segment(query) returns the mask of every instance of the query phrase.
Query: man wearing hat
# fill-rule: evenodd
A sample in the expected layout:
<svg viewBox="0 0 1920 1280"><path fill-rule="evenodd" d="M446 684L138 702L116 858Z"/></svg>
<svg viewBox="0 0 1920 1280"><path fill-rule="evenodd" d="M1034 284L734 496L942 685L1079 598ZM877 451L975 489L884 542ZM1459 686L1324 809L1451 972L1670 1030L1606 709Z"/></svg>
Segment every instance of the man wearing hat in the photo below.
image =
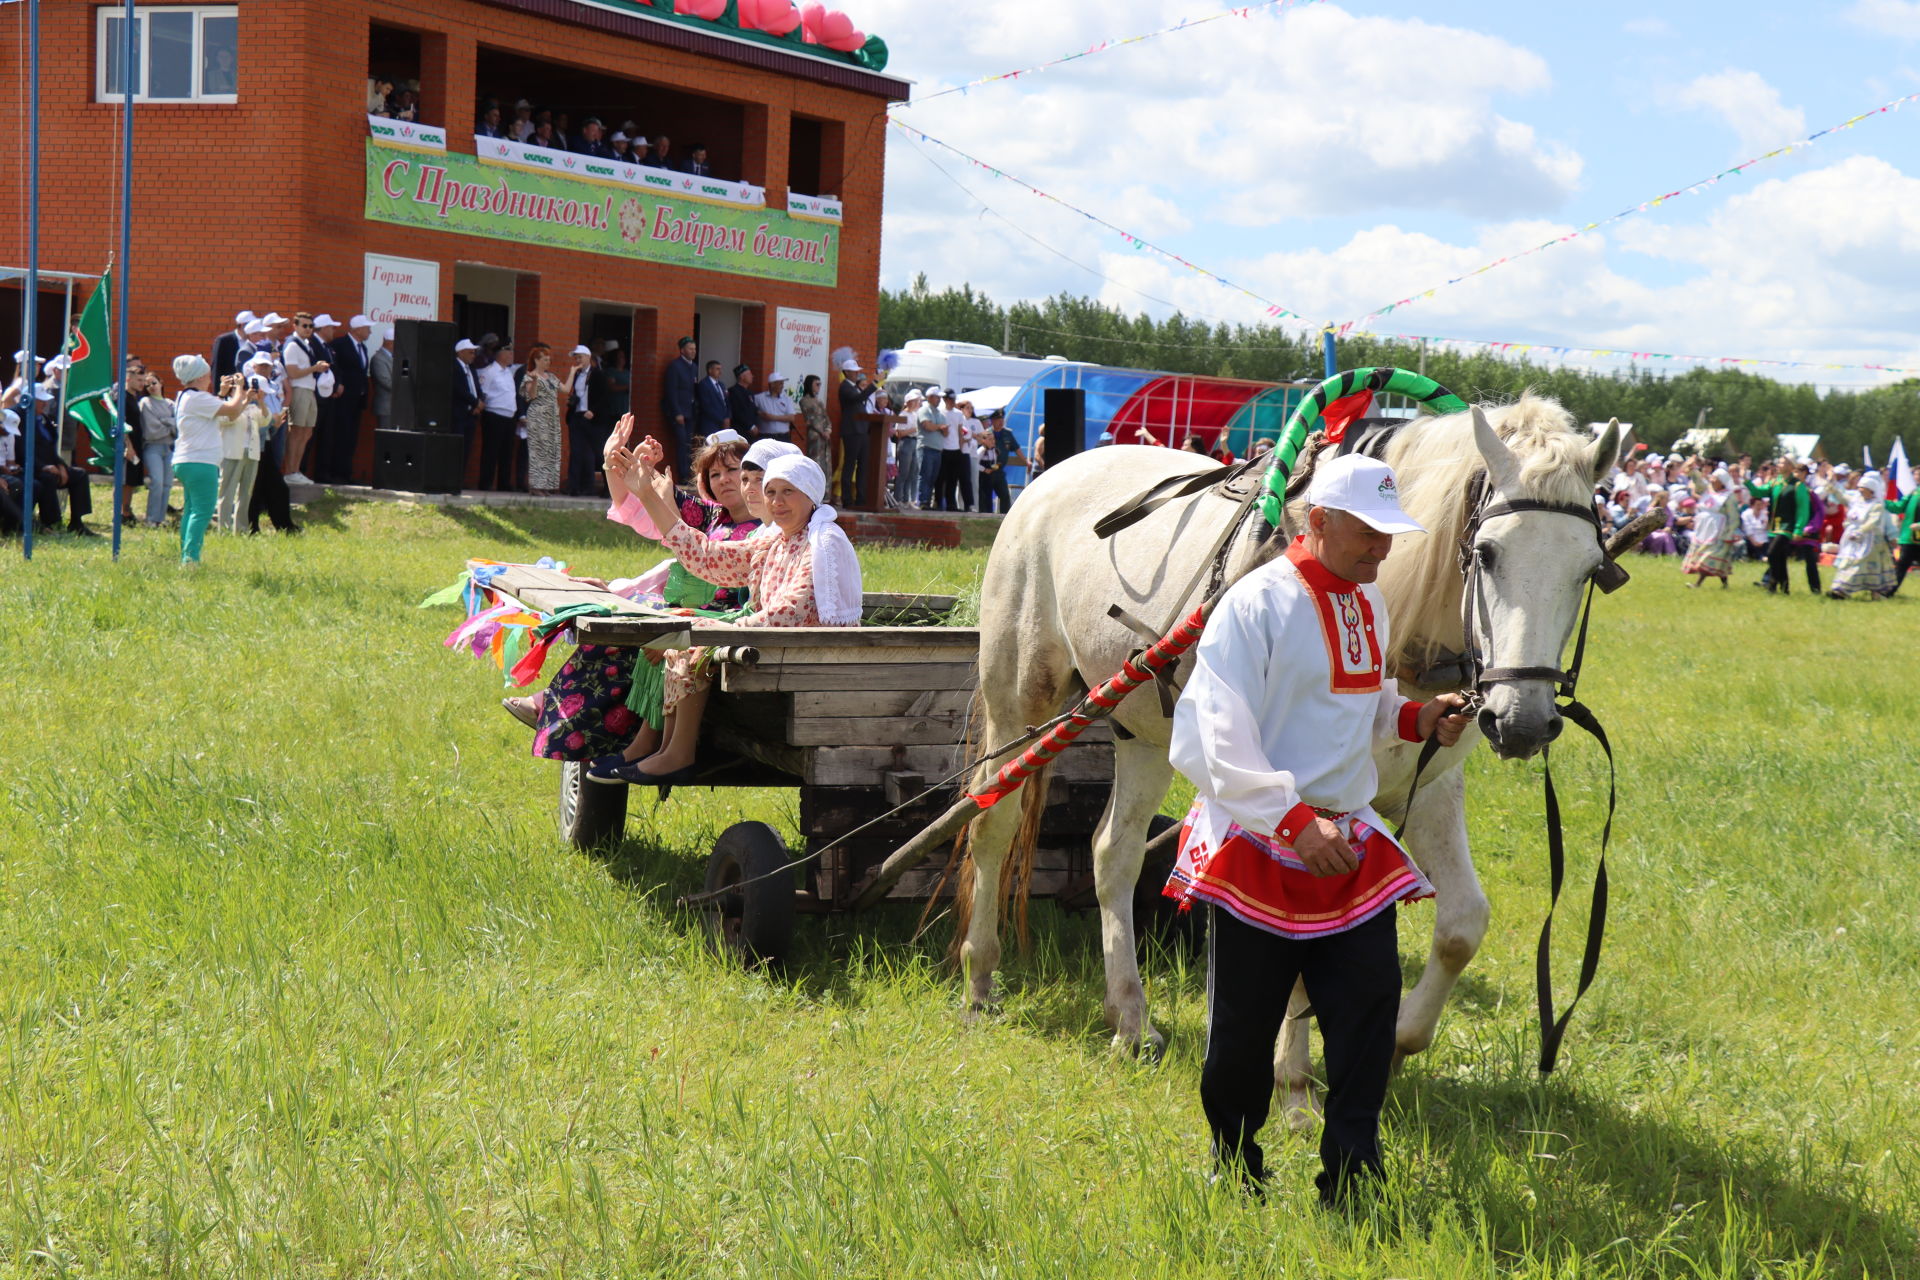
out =
<svg viewBox="0 0 1920 1280"><path fill-rule="evenodd" d="M451 384L451 429L458 431L463 437L461 475L463 484L466 474L466 467L473 439L477 432L480 394L475 367L479 347L469 339L461 338L456 342L454 350L456 364Z"/></svg>
<svg viewBox="0 0 1920 1280"><path fill-rule="evenodd" d="M572 349L572 365L567 378L567 414L569 445L565 492L575 496L591 496L595 491L595 476L599 474L608 436L615 421L607 401L607 382L604 371L588 346L583 343Z"/></svg>
<svg viewBox="0 0 1920 1280"><path fill-rule="evenodd" d="M354 461L361 433L361 418L369 399L371 351L368 346L373 325L366 315L356 314L348 320L347 331L330 343L333 368L338 380L333 411L334 415L325 473L317 478L330 483L351 483Z"/></svg>
<svg viewBox="0 0 1920 1280"><path fill-rule="evenodd" d="M803 419L798 406L786 392L787 379L783 372L775 371L768 377L766 389L752 398L756 412L758 436L792 440L795 428L802 425Z"/></svg>
<svg viewBox="0 0 1920 1280"><path fill-rule="evenodd" d="M754 392L755 375L751 367L743 362L733 368L733 383L727 390L729 424L746 439L757 439L759 415Z"/></svg>
<svg viewBox="0 0 1920 1280"><path fill-rule="evenodd" d="M216 383L240 370L244 358L240 352L241 346L249 341L248 326L258 321L252 310L242 310L235 315L233 329L220 334L213 345L213 366Z"/></svg>
<svg viewBox="0 0 1920 1280"><path fill-rule="evenodd" d="M691 336L679 338L677 357L669 363L663 376L662 411L665 425L671 432L675 443L674 466L677 482L684 486L690 483L691 443L696 411L696 388L701 376L696 362L697 344Z"/></svg>
<svg viewBox="0 0 1920 1280"><path fill-rule="evenodd" d="M1321 463L1309 485L1307 530L1232 586L1210 615L1174 719L1169 758L1198 788L1166 896L1209 908L1208 1027L1200 1090L1217 1164L1258 1195L1267 1174L1257 1136L1271 1105L1275 1043L1296 979L1303 979L1324 1038L1327 1086L1318 1186L1324 1203L1339 1203L1382 1168L1377 1128L1391 1067L1400 990L1394 903L1433 892L1370 806L1378 781L1372 752L1375 741L1456 742L1467 723L1457 694L1418 704L1400 696L1382 661L1391 644L1384 598L1374 584L1395 534L1422 529L1400 509L1394 473L1381 462L1356 453Z"/></svg>
<svg viewBox="0 0 1920 1280"><path fill-rule="evenodd" d="M841 362L842 380L837 390L837 401L840 409L841 467L841 507L851 509L865 505L868 478L871 469L870 440L871 416L866 408L871 386L857 360L849 358Z"/></svg>

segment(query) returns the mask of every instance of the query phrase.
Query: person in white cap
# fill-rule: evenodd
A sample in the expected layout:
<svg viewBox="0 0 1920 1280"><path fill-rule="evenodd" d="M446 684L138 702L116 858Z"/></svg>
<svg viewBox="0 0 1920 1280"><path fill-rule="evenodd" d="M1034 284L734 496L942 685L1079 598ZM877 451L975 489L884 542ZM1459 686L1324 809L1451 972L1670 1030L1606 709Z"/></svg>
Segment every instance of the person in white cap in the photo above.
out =
<svg viewBox="0 0 1920 1280"><path fill-rule="evenodd" d="M248 326L258 321L254 311L243 309L235 315L232 329L221 333L215 340L212 351L212 368L215 379L223 379L240 370L245 358L239 349L249 341Z"/></svg>
<svg viewBox="0 0 1920 1280"><path fill-rule="evenodd" d="M173 360L173 372L182 389L175 398L176 424L173 471L183 490L183 503L180 521L182 567L199 566L206 532L214 517L219 493L223 422L241 416L249 401L246 380L236 374L219 384L221 395L215 396L209 363L196 354L182 354Z"/></svg>
<svg viewBox="0 0 1920 1280"><path fill-rule="evenodd" d="M901 402L901 416L893 431L896 443L896 469L893 492L895 504L902 509L919 509L920 453L919 443L925 397L918 388L909 388Z"/></svg>
<svg viewBox="0 0 1920 1280"><path fill-rule="evenodd" d="M793 439L794 428L801 426L804 420L797 404L786 392L787 377L783 372L776 370L767 377L765 389L753 397L757 421L755 438Z"/></svg>
<svg viewBox="0 0 1920 1280"><path fill-rule="evenodd" d="M1352 454L1320 463L1309 486L1307 532L1233 584L1210 615L1174 717L1169 759L1198 789L1166 896L1209 908L1208 1029L1200 1093L1220 1171L1260 1195L1267 1174L1257 1136L1272 1103L1275 1043L1296 978L1303 978L1326 1043L1327 1087L1318 1187L1324 1201L1336 1204L1382 1167L1377 1124L1390 1072L1400 988L1394 903L1433 892L1370 806L1378 780L1371 750L1376 740L1456 742L1468 722L1454 693L1419 704L1401 697L1382 660L1391 647L1384 597L1373 584L1397 534L1422 529L1400 509L1394 472L1383 462Z"/></svg>
<svg viewBox="0 0 1920 1280"><path fill-rule="evenodd" d="M452 406L451 427L463 437L461 475L463 483L473 440L477 434L480 392L475 365L479 349L470 339L460 338L453 347L456 361L451 389Z"/></svg>
<svg viewBox="0 0 1920 1280"><path fill-rule="evenodd" d="M352 482L354 461L362 431L362 415L367 406L371 388L370 377L372 321L364 315L356 314L349 319L346 332L330 341L331 361L337 384L331 403L331 424L323 412L320 467L324 468L316 478L325 483L345 484Z"/></svg>
<svg viewBox="0 0 1920 1280"><path fill-rule="evenodd" d="M570 367L566 376L568 447L565 492L575 496L593 496L597 491L603 456L612 428L617 420L609 411L605 372L589 347L583 343L572 348Z"/></svg>
<svg viewBox="0 0 1920 1280"><path fill-rule="evenodd" d="M319 417L320 379L327 378L326 392L330 396L333 389L329 354L318 333L317 318L307 311L300 311L293 316L293 332L282 345L281 357L287 380L289 420L286 454L282 466L287 484L311 484L302 469L309 442L317 428Z"/></svg>

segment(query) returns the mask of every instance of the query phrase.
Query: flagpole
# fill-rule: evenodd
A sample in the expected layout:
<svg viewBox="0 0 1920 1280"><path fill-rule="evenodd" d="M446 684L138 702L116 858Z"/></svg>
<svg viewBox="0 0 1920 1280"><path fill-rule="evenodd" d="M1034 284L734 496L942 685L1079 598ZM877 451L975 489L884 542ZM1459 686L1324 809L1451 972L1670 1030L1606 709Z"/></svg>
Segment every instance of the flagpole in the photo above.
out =
<svg viewBox="0 0 1920 1280"><path fill-rule="evenodd" d="M33 490L37 475L35 449L38 434L37 369L35 362L38 345L37 323L38 265L38 152L40 115L39 100L39 0L28 0L28 21L27 260L23 297L23 333L26 356L22 374L26 428L23 432L22 542L24 559L31 561L37 513Z"/></svg>
<svg viewBox="0 0 1920 1280"><path fill-rule="evenodd" d="M119 389L119 401L114 407L114 506L111 547L112 556L116 561L121 550L126 462L125 458L127 427L123 414L128 402L127 369L127 319L130 288L126 273L130 254L131 211L131 184L133 176L133 79L131 73L135 52L135 0L126 0L122 23L123 45L121 61L123 100L120 240L118 262L118 300L108 299L114 311L115 335L113 350Z"/></svg>

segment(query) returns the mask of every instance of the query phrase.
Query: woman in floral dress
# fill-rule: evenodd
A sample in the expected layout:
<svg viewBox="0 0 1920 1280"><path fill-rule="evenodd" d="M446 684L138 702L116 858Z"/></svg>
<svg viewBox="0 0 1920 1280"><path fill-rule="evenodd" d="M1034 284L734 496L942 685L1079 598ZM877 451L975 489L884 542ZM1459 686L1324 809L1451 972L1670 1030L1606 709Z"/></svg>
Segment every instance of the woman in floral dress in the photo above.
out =
<svg viewBox="0 0 1920 1280"><path fill-rule="evenodd" d="M520 392L527 405L525 420L528 454L528 488L535 496L552 496L560 486L562 437L560 400L563 384L549 370L551 351L546 343L535 343L529 350L528 361Z"/></svg>
<svg viewBox="0 0 1920 1280"><path fill-rule="evenodd" d="M712 542L678 518L671 477L657 470L664 455L657 440L642 439L637 449L611 450L607 466L640 501L656 526L666 529L663 541L689 570L716 584L751 586L755 610L731 623L743 627L854 626L860 622L863 601L859 561L826 502L827 475L812 459L794 452L767 462L762 490L770 529L741 542ZM670 785L691 782L701 720L712 681L704 672L705 649L669 651L664 658L664 723L658 731L642 727L628 751L596 760L587 773L595 782Z"/></svg>
<svg viewBox="0 0 1920 1280"><path fill-rule="evenodd" d="M828 474L832 474L833 426L820 397L821 381L819 375L807 375L803 382L799 405L806 427L804 440L799 441L807 455Z"/></svg>
<svg viewBox="0 0 1920 1280"><path fill-rule="evenodd" d="M542 693L502 699L506 710L536 730L532 753L539 758L583 762L621 750L641 726L641 717L627 705L639 649L629 646L581 644ZM676 493L679 521L712 542L739 542L762 528L758 480L741 471L746 442L736 439L706 446L694 459L695 493ZM716 587L688 573L668 577L665 604L718 612L737 610L748 602L742 587ZM611 501L606 518L627 525L643 537L659 541L661 534L636 497L609 472ZM594 579L582 579L634 599L650 584L644 578L608 583ZM626 415L610 438L607 453L624 447L635 427L632 416Z"/></svg>

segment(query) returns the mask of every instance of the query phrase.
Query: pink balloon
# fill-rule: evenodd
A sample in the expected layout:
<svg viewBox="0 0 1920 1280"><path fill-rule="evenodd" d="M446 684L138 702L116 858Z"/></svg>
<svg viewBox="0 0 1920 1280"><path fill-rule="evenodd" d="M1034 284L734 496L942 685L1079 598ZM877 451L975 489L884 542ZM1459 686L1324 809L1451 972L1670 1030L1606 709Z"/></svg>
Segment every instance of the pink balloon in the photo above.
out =
<svg viewBox="0 0 1920 1280"><path fill-rule="evenodd" d="M827 15L825 5L818 0L810 0L800 6L804 40L808 43L821 43L821 27Z"/></svg>
<svg viewBox="0 0 1920 1280"><path fill-rule="evenodd" d="M676 14L692 16L709 21L718 20L725 12L727 5L726 0L674 0L673 9Z"/></svg>
<svg viewBox="0 0 1920 1280"><path fill-rule="evenodd" d="M739 14L742 27L766 32L776 35L784 35L792 31L802 21L791 0L739 0Z"/></svg>
<svg viewBox="0 0 1920 1280"><path fill-rule="evenodd" d="M775 0L774 7L777 11L761 29L777 36L787 36L801 25L801 15L791 0Z"/></svg>
<svg viewBox="0 0 1920 1280"><path fill-rule="evenodd" d="M831 49L843 52L852 52L864 45L866 36L855 27L851 18L842 11L830 11L820 24L820 43Z"/></svg>

